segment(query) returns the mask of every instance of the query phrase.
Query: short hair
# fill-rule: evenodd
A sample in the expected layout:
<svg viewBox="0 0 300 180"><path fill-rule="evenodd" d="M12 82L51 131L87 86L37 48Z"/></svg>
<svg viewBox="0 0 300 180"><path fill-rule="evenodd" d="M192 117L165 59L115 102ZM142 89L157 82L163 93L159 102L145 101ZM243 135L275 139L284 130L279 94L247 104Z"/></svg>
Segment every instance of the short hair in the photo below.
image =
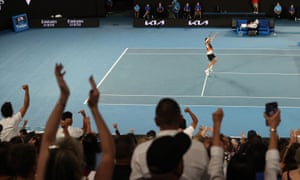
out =
<svg viewBox="0 0 300 180"><path fill-rule="evenodd" d="M162 99L161 99L156 107L156 113L155 111L156 117L155 117L159 122L161 124L169 125L173 124L177 124L179 127L179 118L181 117L181 113L179 105L174 99L168 98L164 98Z"/></svg>
<svg viewBox="0 0 300 180"><path fill-rule="evenodd" d="M2 115L4 118L11 117L13 114L13 108L11 102L7 102L3 103L3 104L1 108L1 111Z"/></svg>
<svg viewBox="0 0 300 180"><path fill-rule="evenodd" d="M72 119L72 113L69 111L65 111L67 112L64 112L62 116L62 120L64 120L68 118Z"/></svg>

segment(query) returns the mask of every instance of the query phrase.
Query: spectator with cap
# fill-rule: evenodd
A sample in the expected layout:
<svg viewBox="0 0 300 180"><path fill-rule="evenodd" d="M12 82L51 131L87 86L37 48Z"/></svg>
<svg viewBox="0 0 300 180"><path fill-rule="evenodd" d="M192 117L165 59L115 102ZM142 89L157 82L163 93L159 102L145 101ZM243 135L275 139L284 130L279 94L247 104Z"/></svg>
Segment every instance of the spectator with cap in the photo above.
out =
<svg viewBox="0 0 300 180"><path fill-rule="evenodd" d="M156 125L161 129L157 134L157 138L165 136L173 136L178 133L178 131L182 117L181 111L178 103L174 99L168 98L162 98L158 103L156 107L155 114L155 121ZM184 156L184 169L181 179L195 179L208 178L207 168L209 159L207 151L203 144L197 140L192 140L191 146ZM147 151L154 140L149 140L140 144L136 147L132 157L131 163L131 167L132 171L130 177L131 180L134 180L142 178L147 178L151 177L149 169L147 165L146 158Z"/></svg>
<svg viewBox="0 0 300 180"><path fill-rule="evenodd" d="M146 157L147 161L147 165L149 168L152 177L147 179L163 180L167 179L171 180L175 180L180 178L183 172L184 167L183 160L183 156L191 146L191 139L186 134L181 132L173 136L166 136L160 137L154 140L147 151L147 155Z"/></svg>
<svg viewBox="0 0 300 180"><path fill-rule="evenodd" d="M184 163L183 161L184 167L183 172L180 179L219 179L223 180L224 175L223 170L223 152L222 147L217 147L216 152L212 152L212 155L210 161L209 159L207 150L203 144L197 140L192 139L190 148L186 152L183 157ZM157 134L157 139L165 136L174 136L180 131L178 130L181 122L182 122L182 116L180 108L178 103L174 99L168 98L164 98L159 101L156 107L155 114L155 122L157 126L159 126L160 130ZM131 162L131 166L132 170L130 178L132 180L147 178L151 178L151 172L147 164L147 152L153 140L149 140L137 146L133 154ZM220 123L223 117L223 113L222 109L218 109L217 111L213 113L213 117L214 121L218 121L215 128L214 132L219 134L213 134L218 138L213 140L213 145L220 146L221 143L219 137L220 132L219 132L218 128L220 128Z"/></svg>

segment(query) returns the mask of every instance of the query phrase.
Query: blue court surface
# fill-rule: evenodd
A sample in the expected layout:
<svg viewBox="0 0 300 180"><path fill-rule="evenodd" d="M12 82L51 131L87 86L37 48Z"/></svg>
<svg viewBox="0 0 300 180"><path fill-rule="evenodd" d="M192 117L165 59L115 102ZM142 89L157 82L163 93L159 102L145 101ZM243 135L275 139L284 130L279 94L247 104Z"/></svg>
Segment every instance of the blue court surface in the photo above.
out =
<svg viewBox="0 0 300 180"><path fill-rule="evenodd" d="M153 109L161 97L171 97L175 99L184 107L191 107L198 115L201 124L211 125L211 121L207 112L211 112L218 107L223 107L225 111L225 123L224 130L237 136L243 131L252 128L265 133L261 135L267 136L262 115L265 103L273 101L277 101L282 111L283 121L282 125L296 122L295 115L298 114L300 103L300 83L299 62L300 52L297 50L274 50L270 49L264 50L242 49L218 49L216 53L219 59L218 63L215 65L213 73L208 76L205 75L204 70L208 63L204 49L125 49L98 85L101 91L101 105L106 106L123 106L124 108L149 106ZM140 119L136 124L143 124L145 120ZM150 128L145 125L145 131ZM285 116L284 112L288 112Z"/></svg>
<svg viewBox="0 0 300 180"><path fill-rule="evenodd" d="M88 80L89 76L93 75L98 84L101 95L99 105L100 110L110 130L114 133L113 123L118 123L121 133L127 133L132 127L136 134L144 134L151 129L159 131L154 122L155 106L162 97L171 97L178 101L182 108L190 107L199 119L199 125L206 126L212 126L211 114L219 107L223 108L225 114L221 130L224 134L232 136L240 136L242 131L246 132L251 129L255 129L260 134L265 137L269 137L269 131L265 124L263 116L265 102L278 101L281 111L282 121L278 130L280 136L288 137L291 128L295 129L300 128L300 53L298 44L300 40L300 27L298 22L284 20L275 22L275 33L269 36L241 37L229 28L132 28L132 17L123 17L116 15L100 19L100 27L94 28L68 28L30 29L26 31L15 33L10 30L0 31L0 64L1 102L11 101L16 111L20 108L23 102L24 93L21 88L22 84L29 84L31 100L29 109L24 118L28 120L28 130L43 130L48 117L58 97L59 92L54 75L54 63L62 63L66 72L65 79L71 91L71 95L65 110L73 112L73 126L82 127L82 120L78 111L84 109L91 116L89 109L85 103L90 87ZM204 74L208 62L203 41L205 37L215 32L219 33L213 44L218 61L209 77ZM185 119L190 123L191 119L187 114L183 112ZM91 118L93 130L96 125Z"/></svg>

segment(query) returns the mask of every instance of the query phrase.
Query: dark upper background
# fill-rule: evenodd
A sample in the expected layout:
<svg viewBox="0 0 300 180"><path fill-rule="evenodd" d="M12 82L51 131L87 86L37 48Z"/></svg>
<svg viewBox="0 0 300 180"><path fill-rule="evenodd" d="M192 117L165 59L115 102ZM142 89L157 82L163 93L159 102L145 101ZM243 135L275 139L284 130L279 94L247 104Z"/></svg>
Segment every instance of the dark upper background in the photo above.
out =
<svg viewBox="0 0 300 180"><path fill-rule="evenodd" d="M105 17L106 13L105 6L105 0L32 0L28 6L25 0L4 0L4 4L1 5L0 16L0 29L5 29L11 27L11 16L23 13L27 13L29 19L51 18L51 15L60 14L64 17L72 18L81 17ZM204 12L252 12L251 0L200 0ZM150 3L154 8L160 0L113 0L114 4L113 11L119 12L122 11L126 11L130 12L133 8L133 4L137 2L141 5L142 9L146 3ZM259 9L260 12L265 12L267 16L272 16L272 10L274 6L277 1L273 0L260 0L260 4ZM283 8L283 13L286 14L289 6L292 2L296 7L298 9L300 9L300 1L284 0L279 0ZM164 6L166 6L171 3L171 0L164 0L160 2L162 2ZM196 0L188 0L192 6L196 3ZM179 0L182 6L188 1L185 0Z"/></svg>

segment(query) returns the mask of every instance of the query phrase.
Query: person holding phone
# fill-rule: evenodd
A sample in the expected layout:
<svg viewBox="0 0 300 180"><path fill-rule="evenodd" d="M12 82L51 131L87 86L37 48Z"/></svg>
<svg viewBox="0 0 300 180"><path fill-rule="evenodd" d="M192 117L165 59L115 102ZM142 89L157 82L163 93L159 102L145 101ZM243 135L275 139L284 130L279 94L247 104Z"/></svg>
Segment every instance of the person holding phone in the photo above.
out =
<svg viewBox="0 0 300 180"><path fill-rule="evenodd" d="M264 175L264 179L267 180L272 180L277 179L277 176L280 170L280 157L278 148L278 139L277 128L281 121L280 110L277 106L275 113L274 111L274 114L269 114L267 110L264 114L264 117L269 127L270 135L268 149L266 155L266 163Z"/></svg>

